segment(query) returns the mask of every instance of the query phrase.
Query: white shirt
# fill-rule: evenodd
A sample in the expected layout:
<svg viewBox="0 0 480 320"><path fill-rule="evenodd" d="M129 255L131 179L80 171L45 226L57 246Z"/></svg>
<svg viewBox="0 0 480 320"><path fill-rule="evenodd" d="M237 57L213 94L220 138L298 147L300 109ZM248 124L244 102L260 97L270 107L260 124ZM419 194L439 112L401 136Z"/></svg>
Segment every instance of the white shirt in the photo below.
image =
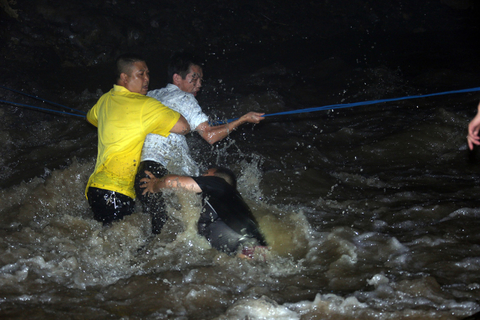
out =
<svg viewBox="0 0 480 320"><path fill-rule="evenodd" d="M187 144L185 136L177 134L171 133L167 138L156 134L148 134L145 140L142 151L141 161L154 161L160 163L172 174L195 176L199 176L199 168L197 163L191 158L189 148ZM208 118L202 111L194 95L183 91L173 84L168 84L165 88L149 91L146 96L155 98L170 108L182 114L190 126L192 133L202 123L207 122Z"/></svg>

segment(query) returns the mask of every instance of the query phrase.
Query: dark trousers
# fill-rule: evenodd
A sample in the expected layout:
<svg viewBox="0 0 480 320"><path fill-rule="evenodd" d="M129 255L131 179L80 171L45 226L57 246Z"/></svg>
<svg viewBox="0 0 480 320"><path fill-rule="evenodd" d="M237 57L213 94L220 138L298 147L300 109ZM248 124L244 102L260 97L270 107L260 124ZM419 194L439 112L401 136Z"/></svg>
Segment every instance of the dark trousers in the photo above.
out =
<svg viewBox="0 0 480 320"><path fill-rule="evenodd" d="M242 243L243 237L229 227L221 220L217 220L207 224L203 224L199 223L198 228L199 234L204 236L209 242L212 247L220 251L224 252L228 254L234 254Z"/></svg>
<svg viewBox="0 0 480 320"><path fill-rule="evenodd" d="M240 249L244 246L252 247L265 244L260 244L259 240L253 237L241 234L234 230L223 221L218 215L214 208L210 204L208 200L204 200L204 205L197 225L199 234L205 237L213 248L231 255L236 253L238 249Z"/></svg>
<svg viewBox="0 0 480 320"><path fill-rule="evenodd" d="M132 214L135 208L135 200L123 194L112 191L93 187L89 187L87 194L89 204L93 210L94 219L101 222L105 225L117 220L121 220L125 216Z"/></svg>
<svg viewBox="0 0 480 320"><path fill-rule="evenodd" d="M159 234L161 231L168 218L166 211L162 191L154 194L148 193L145 195L142 194L144 189L139 187L141 184L140 179L147 177L144 171L150 171L155 177L160 178L168 174L168 172L162 164L152 161L145 161L141 162L135 178L135 190L138 200L141 202L144 212L150 214L152 221L152 233Z"/></svg>

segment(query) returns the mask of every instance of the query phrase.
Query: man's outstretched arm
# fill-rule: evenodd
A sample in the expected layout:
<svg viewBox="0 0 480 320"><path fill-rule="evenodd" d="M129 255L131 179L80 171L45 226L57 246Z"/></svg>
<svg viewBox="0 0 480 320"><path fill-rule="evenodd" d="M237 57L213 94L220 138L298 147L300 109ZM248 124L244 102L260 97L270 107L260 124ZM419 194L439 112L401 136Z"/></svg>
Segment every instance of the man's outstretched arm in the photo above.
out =
<svg viewBox="0 0 480 320"><path fill-rule="evenodd" d="M203 192L193 178L187 176L173 175L168 175L161 178L156 177L149 171L145 171L147 177L140 180L141 183L140 188L144 188L143 195L150 193L156 193L163 189L168 189L179 188L190 191L198 193Z"/></svg>
<svg viewBox="0 0 480 320"><path fill-rule="evenodd" d="M207 122L201 123L196 129L201 136L205 140L210 144L213 144L223 139L227 136L239 126L245 123L253 123L257 124L264 119L263 114L265 113L249 112L238 119L226 124L211 127Z"/></svg>

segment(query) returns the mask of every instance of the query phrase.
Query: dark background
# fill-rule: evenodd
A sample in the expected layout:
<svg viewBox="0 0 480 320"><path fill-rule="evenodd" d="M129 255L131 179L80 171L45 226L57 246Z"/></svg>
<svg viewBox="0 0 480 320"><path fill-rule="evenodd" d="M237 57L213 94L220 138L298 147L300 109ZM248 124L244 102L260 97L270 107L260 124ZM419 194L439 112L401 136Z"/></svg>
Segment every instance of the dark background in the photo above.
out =
<svg viewBox="0 0 480 320"><path fill-rule="evenodd" d="M345 63L373 67L381 64L393 69L400 67L404 75L418 75L426 68L439 67L469 70L478 69L479 4L472 1L435 0L419 1L410 0L396 1L373 0L365 1L330 0L316 1L282 1L276 0L248 1L153 1L129 0L93 1L1 0L2 8L0 15L1 30L2 82L20 87L44 87L51 91L60 91L66 88L82 91L86 88L110 87L113 80L100 74L103 67L107 69L118 54L132 51L141 53L146 59L152 73L152 88L165 84L164 68L170 54L175 51L188 50L203 55L211 78L233 76L277 62L287 65L294 64L297 70L306 76L312 76L311 72L316 63L332 57L341 57Z"/></svg>

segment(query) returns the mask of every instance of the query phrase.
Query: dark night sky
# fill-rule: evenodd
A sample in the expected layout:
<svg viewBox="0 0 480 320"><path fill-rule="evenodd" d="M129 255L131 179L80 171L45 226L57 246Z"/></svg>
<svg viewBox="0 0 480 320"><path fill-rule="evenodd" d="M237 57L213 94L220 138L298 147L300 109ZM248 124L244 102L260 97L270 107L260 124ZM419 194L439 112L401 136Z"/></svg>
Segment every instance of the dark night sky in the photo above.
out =
<svg viewBox="0 0 480 320"><path fill-rule="evenodd" d="M400 67L405 75L421 73L423 68L454 68L462 70L479 69L477 59L479 52L478 38L479 34L478 21L479 5L471 1L436 0L424 1L407 0L394 2L381 0L353 1L342 0L330 1L280 1L276 0L250 1L118 1L86 1L74 0L56 3L44 0L19 0L6 5L0 15L2 47L1 52L4 62L1 67L4 83L28 82L32 85L42 86L47 81L39 81L37 74L43 74L48 77L60 76L64 85L76 89L80 78L88 87L93 82L100 82L91 75L108 66L118 54L128 51L138 51L144 55L152 69L162 69L172 51L185 50L194 51L204 56L210 65L209 76L250 72L275 62L285 65L304 64L303 68L332 57L339 57L347 63L367 67L386 66L393 69ZM105 83L111 83L111 79L102 78Z"/></svg>

